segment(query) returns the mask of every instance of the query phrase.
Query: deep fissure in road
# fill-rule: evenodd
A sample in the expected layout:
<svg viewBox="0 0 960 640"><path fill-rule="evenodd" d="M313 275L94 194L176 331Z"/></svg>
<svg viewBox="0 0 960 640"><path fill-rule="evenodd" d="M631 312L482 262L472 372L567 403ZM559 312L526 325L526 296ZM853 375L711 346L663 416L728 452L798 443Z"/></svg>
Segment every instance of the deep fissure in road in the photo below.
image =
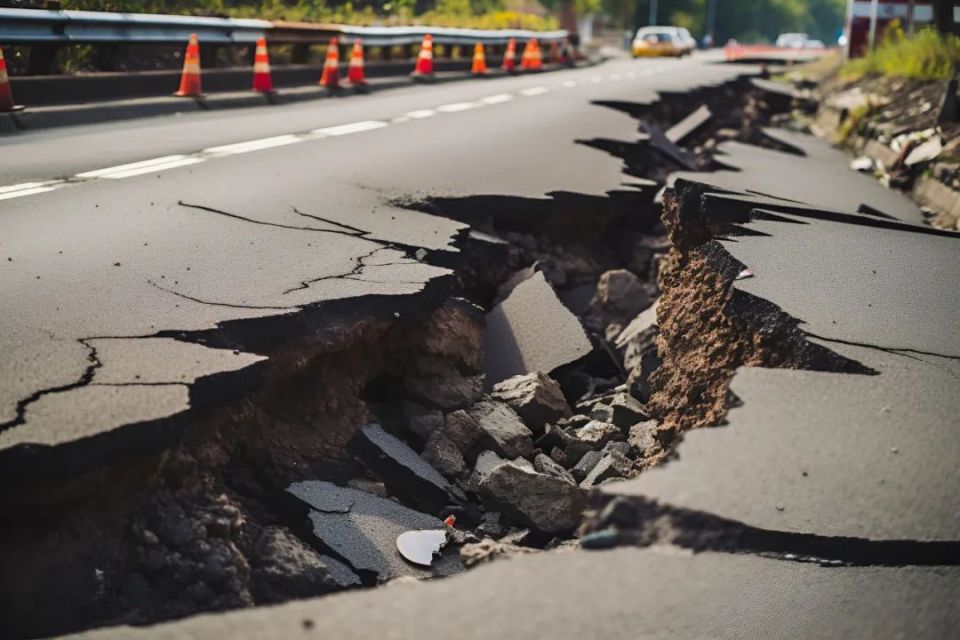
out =
<svg viewBox="0 0 960 640"><path fill-rule="evenodd" d="M108 624L143 624L204 611L264 604L405 579L447 575L500 556L575 545L591 489L664 462L685 430L720 424L734 401L727 386L741 364L869 374L869 369L805 339L795 320L767 301L732 290L744 269L711 238L745 232L730 224L710 225L699 213L703 193L682 182L658 199L655 192L670 171L716 167L710 151L717 139L756 139L771 110L740 81L684 95L668 95L652 107L606 102L654 125L647 142L583 141L623 158L627 174L655 181L596 197L559 191L541 199L475 195L407 203L411 207L471 224L459 239L460 254L409 254L453 269L404 303L383 296L325 304L297 314L229 323L207 332L168 334L180 340L268 354L270 364L255 368L228 406L203 406L195 388L194 412L179 441L69 481L56 478L4 498L19 526L0 533L5 581L30 572L34 589L7 587L17 597L4 603L13 636L48 634ZM791 549L822 558L828 541L777 539L694 516L681 519L639 502L596 500L582 529L584 546L661 542L664 519L681 546L757 552ZM457 518L452 540L429 571L394 558L396 530L428 528L450 514ZM700 102L724 105L723 116L687 136L683 149L663 142L655 127L677 122ZM883 553L938 560L950 549L902 547ZM554 334L528 340L547 320L567 319ZM541 373L517 370L532 359L551 364ZM712 545L683 543L683 534L721 540ZM855 563L858 546L834 556Z"/></svg>

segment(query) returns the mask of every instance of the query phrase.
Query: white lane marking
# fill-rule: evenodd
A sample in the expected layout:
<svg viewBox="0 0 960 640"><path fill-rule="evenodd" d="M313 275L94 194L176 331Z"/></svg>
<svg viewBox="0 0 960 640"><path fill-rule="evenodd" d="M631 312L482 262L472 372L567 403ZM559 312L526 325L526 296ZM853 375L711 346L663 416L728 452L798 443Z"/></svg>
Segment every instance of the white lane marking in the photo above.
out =
<svg viewBox="0 0 960 640"><path fill-rule="evenodd" d="M339 136L382 128L388 126L388 123L384 121L371 121L369 120L330 127L321 128L312 130L311 133L322 136Z"/></svg>
<svg viewBox="0 0 960 640"><path fill-rule="evenodd" d="M405 117L409 119L421 119L431 117L437 114L435 110L429 109L419 109L421 110L416 110L406 113Z"/></svg>
<svg viewBox="0 0 960 640"><path fill-rule="evenodd" d="M634 71L630 71L626 73L626 77L631 79L636 77L636 73Z"/></svg>
<svg viewBox="0 0 960 640"><path fill-rule="evenodd" d="M621 75L616 73L612 74L611 73L608 77L609 80L616 81L621 79Z"/></svg>
<svg viewBox="0 0 960 640"><path fill-rule="evenodd" d="M535 87L520 90L520 94L524 96L531 97L543 94L549 91L547 88L542 86Z"/></svg>
<svg viewBox="0 0 960 640"><path fill-rule="evenodd" d="M58 180L57 181L37 182L24 183L2 187L0 187L0 200L3 200L32 195L51 191L65 185L66 182Z"/></svg>
<svg viewBox="0 0 960 640"><path fill-rule="evenodd" d="M485 97L480 99L480 102L487 105L494 105L504 103L509 101L513 99L513 96L509 94L505 94L497 94L490 96Z"/></svg>
<svg viewBox="0 0 960 640"><path fill-rule="evenodd" d="M572 88L576 86L578 84L574 81L568 80L561 83L561 86L565 88Z"/></svg>
<svg viewBox="0 0 960 640"><path fill-rule="evenodd" d="M75 177L84 179L97 178L119 179L195 164L203 161L204 159L177 154L102 169L79 173Z"/></svg>
<svg viewBox="0 0 960 640"><path fill-rule="evenodd" d="M481 107L483 105L473 102L461 102L457 103L446 104L436 107L436 111L447 113L454 113L473 109Z"/></svg>
<svg viewBox="0 0 960 640"><path fill-rule="evenodd" d="M286 145L301 142L302 138L293 134L289 134L226 145L211 147L203 150L201 153L209 155L224 156L244 153Z"/></svg>
<svg viewBox="0 0 960 640"><path fill-rule="evenodd" d="M598 75L590 77L590 81L593 83L599 83L603 81L603 77Z"/></svg>

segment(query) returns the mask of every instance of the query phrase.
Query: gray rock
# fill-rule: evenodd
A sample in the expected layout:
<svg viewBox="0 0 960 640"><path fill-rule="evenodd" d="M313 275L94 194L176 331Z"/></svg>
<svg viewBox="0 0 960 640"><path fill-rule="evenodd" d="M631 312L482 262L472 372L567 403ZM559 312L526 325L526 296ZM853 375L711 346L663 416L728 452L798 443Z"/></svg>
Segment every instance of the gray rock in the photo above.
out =
<svg viewBox="0 0 960 640"><path fill-rule="evenodd" d="M550 449L550 458L556 463L566 468L568 465L568 459L566 454L564 450L557 446L555 446Z"/></svg>
<svg viewBox="0 0 960 640"><path fill-rule="evenodd" d="M465 457L471 449L480 442L483 434L476 420L466 410L457 410L447 414L445 419L444 434L458 449Z"/></svg>
<svg viewBox="0 0 960 640"><path fill-rule="evenodd" d="M597 284L597 289L590 306L590 315L600 320L603 326L614 322L622 324L630 320L644 309L650 306L653 291L651 287L630 271L623 269L615 269L602 274Z"/></svg>
<svg viewBox="0 0 960 640"><path fill-rule="evenodd" d="M572 476L578 483L583 481L589 473L597 464L603 456L602 452L592 450L585 453L570 471Z"/></svg>
<svg viewBox="0 0 960 640"><path fill-rule="evenodd" d="M592 419L589 423L575 432L574 436L578 441L587 445L592 449L599 450L611 440L623 439L623 434L619 428L612 424Z"/></svg>
<svg viewBox="0 0 960 640"><path fill-rule="evenodd" d="M621 391L608 399L593 406L590 416L594 420L609 423L626 430L632 425L648 417L646 409L640 402L627 393Z"/></svg>
<svg viewBox="0 0 960 640"><path fill-rule="evenodd" d="M376 481L364 478L353 478L347 482L347 486L350 488L366 492L377 496L386 498L388 496L385 485L381 482Z"/></svg>
<svg viewBox="0 0 960 640"><path fill-rule="evenodd" d="M453 368L441 375L433 376L410 376L404 378L404 387L415 399L428 405L446 410L456 409L466 407L482 397L484 385L484 379L482 375L474 376L464 376Z"/></svg>
<svg viewBox="0 0 960 640"><path fill-rule="evenodd" d="M630 460L621 454L616 452L610 452L603 455L599 461L581 482L580 487L586 489L592 488L607 480L617 478L623 478L627 477L631 474L633 466Z"/></svg>
<svg viewBox="0 0 960 640"><path fill-rule="evenodd" d="M662 446L657 436L658 424L656 420L648 420L632 426L629 431L627 442L635 453L640 457L648 457L662 451Z"/></svg>
<svg viewBox="0 0 960 640"><path fill-rule="evenodd" d="M498 538L503 535L504 531L499 512L494 511L492 512L487 512L483 514L483 522L477 528L478 535Z"/></svg>
<svg viewBox="0 0 960 640"><path fill-rule="evenodd" d="M424 441L428 440L431 434L443 428L444 426L444 416L441 411L435 410L410 417L407 422L408 430L416 435Z"/></svg>
<svg viewBox="0 0 960 640"><path fill-rule="evenodd" d="M611 441L606 444L601 451L602 455L611 452L615 452L625 456L629 455L632 448L630 443L622 441Z"/></svg>
<svg viewBox="0 0 960 640"><path fill-rule="evenodd" d="M662 362L655 346L643 352L635 363L628 376L627 383L630 393L643 402L648 402L653 390L650 383L650 376L661 366Z"/></svg>
<svg viewBox="0 0 960 640"><path fill-rule="evenodd" d="M572 475L563 467L546 455L541 453L534 458L533 465L535 471L561 479L572 484L576 484Z"/></svg>
<svg viewBox="0 0 960 640"><path fill-rule="evenodd" d="M314 535L324 545L346 561L355 572L373 574L382 582L401 576L422 578L455 573L463 569L451 544L429 569L419 568L405 562L395 550L396 537L407 530L438 529L443 526L439 518L407 508L394 501L363 492L339 487L324 481L307 481L293 484L286 490L312 508L309 513ZM325 512L316 510L316 505L326 504L330 493L348 498L353 502L349 512Z"/></svg>
<svg viewBox="0 0 960 640"><path fill-rule="evenodd" d="M508 462L494 452L488 450L480 453L477 458L473 469L467 483L467 489L474 492L479 492L479 488L482 481L493 469L499 465Z"/></svg>
<svg viewBox="0 0 960 640"><path fill-rule="evenodd" d="M394 436L387 433L377 424L371 424L360 430L350 442L350 449L383 479L390 493L402 498L408 504L427 511L437 511L449 501L449 483L440 473L405 443Z"/></svg>
<svg viewBox="0 0 960 640"><path fill-rule="evenodd" d="M278 602L294 598L303 598L360 585L360 579L354 572L337 560L317 553L308 547L289 531L280 527L266 527L257 540L251 558L254 590L258 602Z"/></svg>
<svg viewBox="0 0 960 640"><path fill-rule="evenodd" d="M423 459L432 465L442 473L450 477L459 476L465 468L465 462L459 450L445 435L442 431L435 431L428 440L422 454Z"/></svg>
<svg viewBox="0 0 960 640"><path fill-rule="evenodd" d="M469 414L475 419L482 434L482 439L488 446L502 455L509 458L532 456L533 448L532 434L513 409L503 403L492 401L480 401L469 409Z"/></svg>
<svg viewBox="0 0 960 640"><path fill-rule="evenodd" d="M479 488L485 502L497 506L505 515L542 532L556 534L571 532L579 525L585 504L585 496L580 489L562 479L528 470L510 461L495 467L481 480Z"/></svg>
<svg viewBox="0 0 960 640"><path fill-rule="evenodd" d="M491 396L506 403L513 408L531 430L536 434L542 433L545 425L571 415L571 411L559 384L551 378L538 371L525 375L512 377L494 385Z"/></svg>

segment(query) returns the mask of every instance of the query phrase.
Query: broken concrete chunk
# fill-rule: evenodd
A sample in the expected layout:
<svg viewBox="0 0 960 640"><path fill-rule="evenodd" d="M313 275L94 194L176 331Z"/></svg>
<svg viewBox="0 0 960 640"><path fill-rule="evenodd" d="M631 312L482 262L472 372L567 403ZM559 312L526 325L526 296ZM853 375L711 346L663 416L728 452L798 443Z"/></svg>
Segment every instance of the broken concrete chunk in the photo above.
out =
<svg viewBox="0 0 960 640"><path fill-rule="evenodd" d="M410 376L404 378L404 387L416 400L437 408L448 410L467 407L483 395L484 379L482 375L474 376L463 376L454 368L442 375L432 376Z"/></svg>
<svg viewBox="0 0 960 640"><path fill-rule="evenodd" d="M536 434L542 433L545 425L571 415L571 411L558 382L538 371L525 375L512 377L494 385L491 396L506 403L517 412L529 428Z"/></svg>
<svg viewBox="0 0 960 640"><path fill-rule="evenodd" d="M629 431L627 442L639 457L648 457L659 452L662 448L657 436L658 424L656 420L647 420L631 427Z"/></svg>
<svg viewBox="0 0 960 640"><path fill-rule="evenodd" d="M651 286L644 282L630 271L623 269L615 269L602 274L598 282L596 292L590 306L590 315L599 320L605 326L614 322L624 324L651 305L653 290Z"/></svg>
<svg viewBox="0 0 960 640"><path fill-rule="evenodd" d="M360 578L347 567L335 559L321 555L308 547L295 536L284 528L271 526L264 528L256 542L251 559L253 582L258 602L279 602L294 598L309 597L360 585Z"/></svg>
<svg viewBox="0 0 960 640"><path fill-rule="evenodd" d="M532 432L528 429L514 410L504 403L493 401L480 401L468 410L470 416L474 418L481 432L483 441L493 450L508 458L529 457L533 450Z"/></svg>
<svg viewBox="0 0 960 640"><path fill-rule="evenodd" d="M385 485L381 482L364 478L353 478L347 482L347 486L350 488L366 492L377 496L386 498L388 496Z"/></svg>
<svg viewBox="0 0 960 640"><path fill-rule="evenodd" d="M705 103L672 126L665 133L665 137L671 142L678 145L708 122L713 116Z"/></svg>
<svg viewBox="0 0 960 640"><path fill-rule="evenodd" d="M391 494L399 496L414 507L429 511L437 511L449 501L449 483L440 473L405 443L384 431L378 424L371 424L360 430L350 442L350 449L383 479Z"/></svg>
<svg viewBox="0 0 960 640"><path fill-rule="evenodd" d="M564 468L548 456L541 453L534 458L533 465L535 471L558 478L562 480L570 482L572 484L576 484L572 475Z"/></svg>
<svg viewBox="0 0 960 640"><path fill-rule="evenodd" d="M644 402L648 402L653 390L651 383L651 376L663 363L657 351L655 344L648 348L639 354L639 358L630 360L632 367L627 379L627 384L630 394Z"/></svg>
<svg viewBox="0 0 960 640"><path fill-rule="evenodd" d="M465 462L460 452L454 443L450 441L442 431L435 431L430 435L422 454L423 459L432 465L442 473L449 477L459 476L465 468Z"/></svg>
<svg viewBox="0 0 960 640"><path fill-rule="evenodd" d="M630 454L632 447L630 443L622 441L611 441L606 444L601 451L602 455L611 452L616 452L627 457Z"/></svg>
<svg viewBox="0 0 960 640"><path fill-rule="evenodd" d="M578 483L583 481L604 455L600 451L591 451L586 452L574 466L570 471L572 476Z"/></svg>
<svg viewBox="0 0 960 640"><path fill-rule="evenodd" d="M497 507L508 516L541 532L558 534L572 531L579 523L586 499L580 489L564 480L525 469L511 461L494 467L480 482L479 491L485 501Z"/></svg>
<svg viewBox="0 0 960 640"><path fill-rule="evenodd" d="M508 462L492 451L483 451L478 456L474 468L467 483L467 489L474 492L478 492L482 480L495 468L501 464Z"/></svg>
<svg viewBox="0 0 960 640"><path fill-rule="evenodd" d="M593 449L598 450L612 440L619 439L623 439L623 434L619 428L612 424L595 420L593 420L575 432L574 437L579 441L588 445Z"/></svg>
<svg viewBox="0 0 960 640"><path fill-rule="evenodd" d="M482 438L483 434L476 420L466 410L457 410L446 415L444 429L444 434L447 439L456 446L462 455L466 455Z"/></svg>
<svg viewBox="0 0 960 640"><path fill-rule="evenodd" d="M538 371L549 373L558 367L578 359L591 351L591 345L577 318L563 305L541 273L537 273L515 287L508 297L487 315L487 327L484 344L487 384L492 385L512 376Z"/></svg>
<svg viewBox="0 0 960 640"><path fill-rule="evenodd" d="M436 557L446 545L448 541L447 531L440 529L432 530L418 530L402 532L396 539L396 546L399 553L408 561L421 566L430 567Z"/></svg>
<svg viewBox="0 0 960 640"><path fill-rule="evenodd" d="M939 136L935 135L913 148L907 156L904 162L906 166L912 166L921 163L933 160L938 157L944 148Z"/></svg>
<svg viewBox="0 0 960 640"><path fill-rule="evenodd" d="M614 478L624 478L629 476L632 471L632 464L630 460L623 455L619 453L611 451L601 457L599 461L580 483L580 487L586 489L595 487L605 481Z"/></svg>
<svg viewBox="0 0 960 640"><path fill-rule="evenodd" d="M610 398L596 404L592 407L590 417L594 420L612 424L622 429L627 429L632 425L648 417L646 408L628 393L620 392Z"/></svg>
<svg viewBox="0 0 960 640"><path fill-rule="evenodd" d="M337 486L331 483L324 482L322 483L296 483L287 488L289 492L316 510L331 513L348 513L354 505L357 490Z"/></svg>
<svg viewBox="0 0 960 640"><path fill-rule="evenodd" d="M346 561L354 571L364 574L373 574L381 583L400 576L410 576L421 578L455 573L463 568L455 551L447 550L433 565L432 570L419 569L405 562L396 551L396 538L405 531L425 529L440 529L442 524L439 518L407 508L394 501L351 489L345 489L323 481L306 481L292 484L287 491L311 507L318 503L317 496L343 495L353 503L348 513L311 510L309 515L314 535L321 544Z"/></svg>
<svg viewBox="0 0 960 640"><path fill-rule="evenodd" d="M503 535L504 531L501 521L499 512L487 512L483 514L483 522L477 528L478 534L487 537L498 538Z"/></svg>
<svg viewBox="0 0 960 640"><path fill-rule="evenodd" d="M508 557L521 554L534 553L536 549L503 542L499 542L488 537L477 543L464 545L460 551L460 557L466 569L501 557Z"/></svg>
<svg viewBox="0 0 960 640"><path fill-rule="evenodd" d="M407 424L408 430L416 435L424 441L428 440L432 433L443 428L444 424L444 416L442 412L438 410L432 411L428 410L423 413L410 416L407 420Z"/></svg>

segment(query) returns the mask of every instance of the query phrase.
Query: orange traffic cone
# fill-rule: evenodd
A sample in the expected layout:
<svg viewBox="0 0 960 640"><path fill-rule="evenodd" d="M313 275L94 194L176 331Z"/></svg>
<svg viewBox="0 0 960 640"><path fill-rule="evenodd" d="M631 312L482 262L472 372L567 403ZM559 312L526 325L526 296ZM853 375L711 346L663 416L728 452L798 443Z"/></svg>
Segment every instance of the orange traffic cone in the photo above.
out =
<svg viewBox="0 0 960 640"><path fill-rule="evenodd" d="M486 76L489 72L485 60L485 55L483 43L476 43L472 63L471 74L475 76Z"/></svg>
<svg viewBox="0 0 960 640"><path fill-rule="evenodd" d="M253 74L253 91L269 94L274 93L269 63L268 52L265 38L261 38L257 41L254 61Z"/></svg>
<svg viewBox="0 0 960 640"><path fill-rule="evenodd" d="M423 39L414 70L411 75L415 78L433 78L433 63L432 36L429 34L425 34Z"/></svg>
<svg viewBox="0 0 960 640"><path fill-rule="evenodd" d="M536 39L532 39L532 50L528 68L529 71L543 71L543 66L542 53L538 42Z"/></svg>
<svg viewBox="0 0 960 640"><path fill-rule="evenodd" d="M514 38L510 38L505 51L502 65L502 69L507 72L510 73L514 72L516 63L516 42Z"/></svg>
<svg viewBox="0 0 960 640"><path fill-rule="evenodd" d="M530 70L533 53L534 40L530 38L527 42L522 53L520 67L523 70Z"/></svg>
<svg viewBox="0 0 960 640"><path fill-rule="evenodd" d="M319 85L334 90L339 88L339 61L338 40L334 36L328 44L326 57Z"/></svg>
<svg viewBox="0 0 960 640"><path fill-rule="evenodd" d="M23 106L14 104L8 76L6 64L3 55L2 48L0 48L0 112L9 112L23 110Z"/></svg>
<svg viewBox="0 0 960 640"><path fill-rule="evenodd" d="M347 78L350 83L356 87L364 87L368 84L365 79L364 56L363 51L362 41L358 39L354 43L348 67L348 71Z"/></svg>
<svg viewBox="0 0 960 640"><path fill-rule="evenodd" d="M201 84L200 53L197 35L191 34L186 50L183 69L179 89L174 95L184 97L202 97Z"/></svg>

